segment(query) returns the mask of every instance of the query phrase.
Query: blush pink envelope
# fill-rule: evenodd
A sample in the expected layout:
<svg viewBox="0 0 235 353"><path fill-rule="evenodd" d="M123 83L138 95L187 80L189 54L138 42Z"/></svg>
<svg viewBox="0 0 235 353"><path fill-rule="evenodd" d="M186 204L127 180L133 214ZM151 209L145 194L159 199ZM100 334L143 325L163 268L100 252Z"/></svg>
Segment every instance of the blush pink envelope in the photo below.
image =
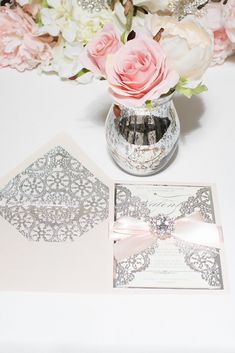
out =
<svg viewBox="0 0 235 353"><path fill-rule="evenodd" d="M0 283L0 290L60 291L83 292L106 292L112 289L112 244L108 236L108 223L109 193L112 183L85 155L71 139L64 135L60 135L34 154L0 182Z"/></svg>

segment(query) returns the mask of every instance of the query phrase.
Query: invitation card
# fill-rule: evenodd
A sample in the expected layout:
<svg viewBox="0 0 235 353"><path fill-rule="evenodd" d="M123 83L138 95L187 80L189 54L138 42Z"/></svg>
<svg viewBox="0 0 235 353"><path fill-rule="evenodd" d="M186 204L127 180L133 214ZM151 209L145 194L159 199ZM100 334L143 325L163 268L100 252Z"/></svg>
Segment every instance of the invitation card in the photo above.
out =
<svg viewBox="0 0 235 353"><path fill-rule="evenodd" d="M114 211L114 224L110 235L114 240L113 250L114 254L114 288L153 288L182 289L212 289L222 290L224 286L221 258L223 239L221 229L217 222L212 186L139 184L126 184L115 184Z"/></svg>

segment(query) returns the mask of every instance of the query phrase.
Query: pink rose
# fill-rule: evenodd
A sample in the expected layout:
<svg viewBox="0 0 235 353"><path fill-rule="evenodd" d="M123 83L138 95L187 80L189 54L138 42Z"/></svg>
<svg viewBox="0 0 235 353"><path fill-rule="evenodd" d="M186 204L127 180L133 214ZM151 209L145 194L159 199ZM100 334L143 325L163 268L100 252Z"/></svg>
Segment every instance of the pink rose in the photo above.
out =
<svg viewBox="0 0 235 353"><path fill-rule="evenodd" d="M38 65L41 62L50 58L50 46L35 35L37 28L31 17L23 11L19 6L14 9L11 9L7 7L0 7L0 67L5 67L9 66L18 70L23 71L27 69L31 69Z"/></svg>
<svg viewBox="0 0 235 353"><path fill-rule="evenodd" d="M228 56L229 56L233 53L233 49L234 49L233 45L228 37L226 32L224 28L214 31L214 50L212 64L222 64Z"/></svg>
<svg viewBox="0 0 235 353"><path fill-rule="evenodd" d="M105 67L107 56L116 52L120 47L122 45L115 31L114 27L110 24L106 24L102 30L94 37L84 49L84 51L81 55L80 59L84 66L86 68L95 73L104 77L106 77L106 72Z"/></svg>
<svg viewBox="0 0 235 353"><path fill-rule="evenodd" d="M106 67L107 77L110 93L115 102L129 106L139 106L144 105L145 101L159 98L161 95L166 93L177 84L179 77L178 73L173 70L169 70L166 64L166 57L160 45L152 39L148 38L137 38L129 41L117 51L117 53L109 57Z"/></svg>
<svg viewBox="0 0 235 353"><path fill-rule="evenodd" d="M225 11L224 9L225 14L224 15L225 17L224 21L225 25L225 29L228 36L232 43L235 44L235 0L229 0L227 4L225 6Z"/></svg>
<svg viewBox="0 0 235 353"><path fill-rule="evenodd" d="M201 19L202 24L210 31L212 32L214 39L214 47L212 65L217 64L222 64L228 56L230 56L233 52L233 45L228 36L224 27L226 23L224 16L224 12L227 7L221 3L210 3L205 7L205 11L204 15Z"/></svg>

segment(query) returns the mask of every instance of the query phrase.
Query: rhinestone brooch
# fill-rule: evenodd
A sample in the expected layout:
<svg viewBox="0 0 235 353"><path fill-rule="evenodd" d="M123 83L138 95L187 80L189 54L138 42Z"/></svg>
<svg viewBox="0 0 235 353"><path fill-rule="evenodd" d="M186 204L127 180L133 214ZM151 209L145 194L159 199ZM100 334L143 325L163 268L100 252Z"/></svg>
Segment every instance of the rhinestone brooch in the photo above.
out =
<svg viewBox="0 0 235 353"><path fill-rule="evenodd" d="M160 214L155 217L152 217L150 221L150 227L152 232L158 237L163 240L167 238L171 237L174 230L174 220L168 216L163 214Z"/></svg>

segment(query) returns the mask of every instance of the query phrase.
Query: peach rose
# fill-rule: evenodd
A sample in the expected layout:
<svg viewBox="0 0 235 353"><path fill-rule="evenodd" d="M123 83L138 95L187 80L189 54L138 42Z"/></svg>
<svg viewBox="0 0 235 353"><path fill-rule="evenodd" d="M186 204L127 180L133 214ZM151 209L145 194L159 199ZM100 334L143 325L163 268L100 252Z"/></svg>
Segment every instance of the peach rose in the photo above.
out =
<svg viewBox="0 0 235 353"><path fill-rule="evenodd" d="M148 38L137 38L129 41L116 52L116 54L109 56L106 67L107 77L110 93L115 102L118 103L129 106L141 106L148 100L153 100L159 98L161 95L166 93L177 84L179 77L178 73L173 70L169 70L166 64L166 57L164 51L158 43L152 39Z"/></svg>
<svg viewBox="0 0 235 353"><path fill-rule="evenodd" d="M81 55L80 59L84 66L86 68L96 74L106 77L106 72L105 67L108 54L112 54L116 52L120 47L122 45L115 31L114 27L110 24L106 24L103 28L89 43L84 49L84 51Z"/></svg>
<svg viewBox="0 0 235 353"><path fill-rule="evenodd" d="M32 18L19 7L13 9L3 6L0 9L0 67L4 67L9 66L18 70L21 71L32 69L41 62L50 58L50 46L34 34L36 32L37 28Z"/></svg>
<svg viewBox="0 0 235 353"><path fill-rule="evenodd" d="M225 29L228 36L232 43L235 44L235 0L229 0L226 6L225 7L225 17L224 21L225 25Z"/></svg>

